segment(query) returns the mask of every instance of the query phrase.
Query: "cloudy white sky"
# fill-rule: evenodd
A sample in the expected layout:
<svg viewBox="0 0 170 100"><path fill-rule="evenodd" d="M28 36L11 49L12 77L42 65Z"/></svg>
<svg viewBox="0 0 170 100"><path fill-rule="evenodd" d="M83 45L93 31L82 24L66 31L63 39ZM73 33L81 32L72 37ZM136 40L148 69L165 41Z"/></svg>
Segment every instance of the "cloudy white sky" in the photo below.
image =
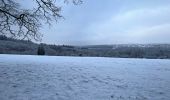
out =
<svg viewBox="0 0 170 100"><path fill-rule="evenodd" d="M41 31L44 33L43 41L42 42L54 44L60 44L79 45L107 44L142 43L170 43L170 0L84 0L84 3L81 5L75 6L71 4L67 4L63 5L62 14L65 18L65 20L60 20L57 24L55 23L50 27L45 25Z"/></svg>

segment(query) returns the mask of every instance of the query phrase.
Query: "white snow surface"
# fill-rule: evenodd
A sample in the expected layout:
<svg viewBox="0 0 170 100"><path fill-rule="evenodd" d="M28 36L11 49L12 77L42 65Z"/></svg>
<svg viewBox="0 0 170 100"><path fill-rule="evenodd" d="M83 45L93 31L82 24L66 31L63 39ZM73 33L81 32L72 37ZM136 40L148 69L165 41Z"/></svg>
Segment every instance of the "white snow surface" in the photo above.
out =
<svg viewBox="0 0 170 100"><path fill-rule="evenodd" d="M150 59L135 59L117 58L77 57L68 57L40 56L17 55L0 55L0 100L170 100L170 60Z"/></svg>

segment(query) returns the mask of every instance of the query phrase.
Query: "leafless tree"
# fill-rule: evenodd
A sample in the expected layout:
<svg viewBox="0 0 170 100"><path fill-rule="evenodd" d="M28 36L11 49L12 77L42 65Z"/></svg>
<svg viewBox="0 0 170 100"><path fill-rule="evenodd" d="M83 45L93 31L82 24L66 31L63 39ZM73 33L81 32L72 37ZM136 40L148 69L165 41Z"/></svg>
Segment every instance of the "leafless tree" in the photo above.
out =
<svg viewBox="0 0 170 100"><path fill-rule="evenodd" d="M60 12L61 11L61 7L57 5L56 4L56 0L28 0L31 2L35 2L36 6L30 9L26 9L22 7L21 8L21 3L19 3L19 0L0 0L0 34L5 35L16 38L29 39L27 40L33 39L37 41L41 40L42 35L39 30L41 28L43 21L44 21L49 24L53 21L55 20L56 21L60 18L62 18L62 16ZM65 3L71 2L76 5L79 4L83 3L82 2L81 0L73 0L71 1L67 0L63 0L64 4Z"/></svg>

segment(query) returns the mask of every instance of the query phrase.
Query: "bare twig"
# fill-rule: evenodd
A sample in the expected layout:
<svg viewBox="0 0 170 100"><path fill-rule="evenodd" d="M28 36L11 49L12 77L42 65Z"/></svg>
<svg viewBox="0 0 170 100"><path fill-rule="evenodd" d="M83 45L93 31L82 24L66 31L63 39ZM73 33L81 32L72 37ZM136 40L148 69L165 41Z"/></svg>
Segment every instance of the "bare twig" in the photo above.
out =
<svg viewBox="0 0 170 100"><path fill-rule="evenodd" d="M32 1L37 3L36 7L33 8L35 9L21 9L19 5L21 5L14 0L0 0L0 34L6 35L17 38L18 37L25 39L29 39L27 40L33 39L37 41L41 40L42 35L39 31L42 24L42 21L44 21L50 25L53 20L58 21L59 18L63 18L62 17L61 13L60 15L61 7L56 5L55 2L55 0L34 0ZM73 0L72 2L76 5L82 3L82 1L80 0ZM64 0L64 2L69 2L69 0Z"/></svg>

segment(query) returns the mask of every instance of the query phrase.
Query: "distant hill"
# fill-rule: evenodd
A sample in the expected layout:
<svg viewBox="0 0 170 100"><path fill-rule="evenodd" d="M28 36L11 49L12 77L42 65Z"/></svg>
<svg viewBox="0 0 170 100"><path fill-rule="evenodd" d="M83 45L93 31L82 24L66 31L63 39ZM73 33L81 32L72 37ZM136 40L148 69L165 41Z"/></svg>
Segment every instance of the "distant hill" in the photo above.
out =
<svg viewBox="0 0 170 100"><path fill-rule="evenodd" d="M160 59L169 59L170 57L170 44L124 44L106 45L98 45L80 46L76 46L62 45L58 45L40 44L44 46L46 55L55 56L85 56L104 57L111 57L130 58L141 58ZM5 37L7 36L0 35L0 54L17 54L36 55L37 53L37 51L39 44L32 42L33 41L20 40L9 38Z"/></svg>

